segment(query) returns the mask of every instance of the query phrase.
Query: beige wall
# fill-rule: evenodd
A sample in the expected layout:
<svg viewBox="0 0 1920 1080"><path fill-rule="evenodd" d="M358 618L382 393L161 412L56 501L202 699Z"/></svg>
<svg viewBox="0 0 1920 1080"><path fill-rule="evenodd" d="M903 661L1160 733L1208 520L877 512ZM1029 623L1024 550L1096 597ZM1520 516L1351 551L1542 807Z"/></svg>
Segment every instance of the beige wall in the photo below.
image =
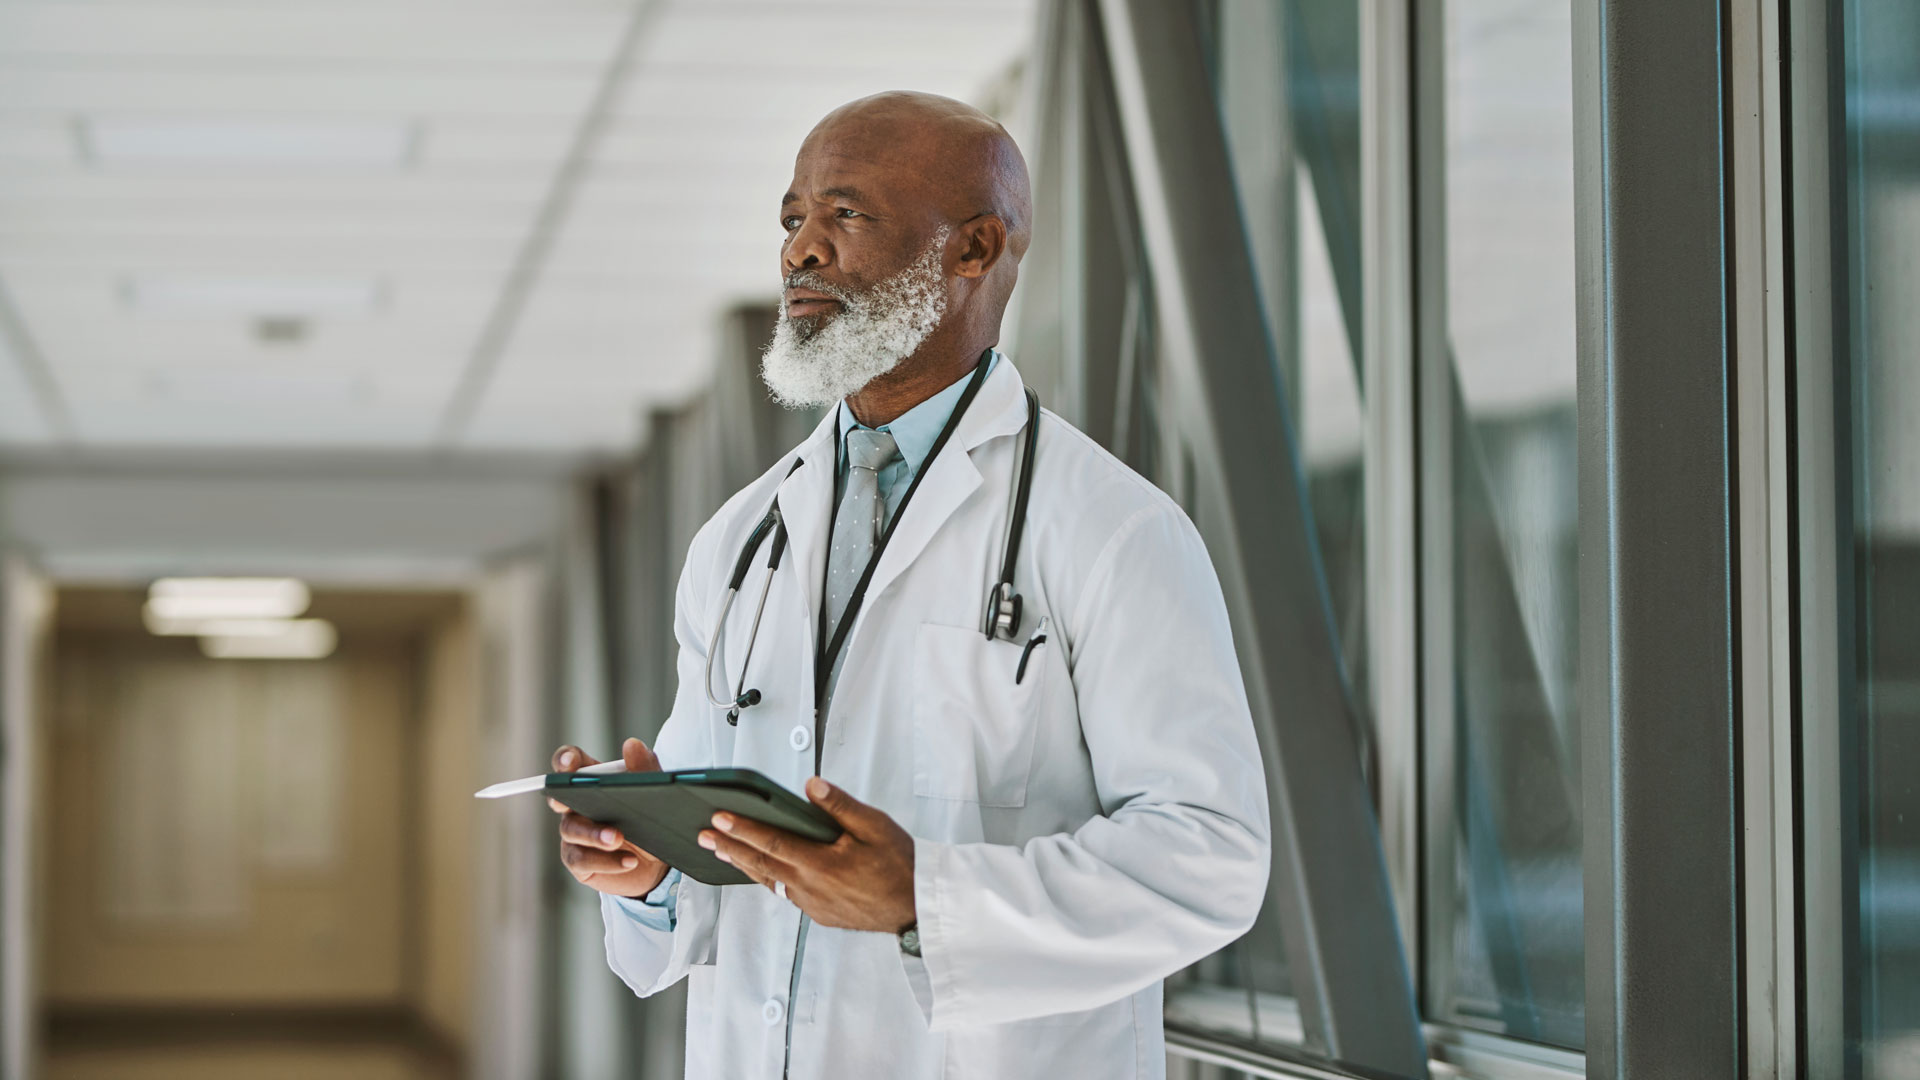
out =
<svg viewBox="0 0 1920 1080"><path fill-rule="evenodd" d="M471 794L485 783L478 774L478 755L476 635L464 611L443 621L429 633L425 649L419 772L425 797L421 812L421 917L419 940L421 963L417 1002L424 1020L446 1039L464 1046L471 1036L473 1001L470 991L475 943L471 898L478 885L473 857L475 801Z"/></svg>
<svg viewBox="0 0 1920 1080"><path fill-rule="evenodd" d="M49 1006L233 1004L262 1005L369 1005L398 1003L404 995L407 967L407 831L402 822L402 784L416 692L415 650L391 639L346 640L329 663L342 675L343 735L334 853L324 867L293 870L247 866L241 914L174 925L113 917L106 890L114 822L101 789L115 768L106 735L117 697L108 691L133 664L162 657L211 679L215 665L241 662L198 659L190 640L151 638L139 633L62 630L56 646L61 656L60 696L52 724L46 843L51 872L45 978ZM252 757L236 754L226 782L247 789ZM246 841L260 825L249 808L241 813L238 834Z"/></svg>

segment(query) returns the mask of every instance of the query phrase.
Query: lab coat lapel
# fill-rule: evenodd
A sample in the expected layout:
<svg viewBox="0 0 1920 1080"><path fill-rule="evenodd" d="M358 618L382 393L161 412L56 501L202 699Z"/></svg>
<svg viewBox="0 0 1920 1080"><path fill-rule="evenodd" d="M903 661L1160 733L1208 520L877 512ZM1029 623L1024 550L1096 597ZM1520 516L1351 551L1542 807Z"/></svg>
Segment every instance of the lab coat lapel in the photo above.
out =
<svg viewBox="0 0 1920 1080"><path fill-rule="evenodd" d="M912 565L939 530L983 483L983 477L971 459L971 451L992 438L1018 432L1026 419L1024 384L1013 365L1002 356L989 375L946 446L936 458L922 466L928 470L876 566L861 613L871 609L872 601ZM987 583L982 582L982 597Z"/></svg>
<svg viewBox="0 0 1920 1080"><path fill-rule="evenodd" d="M825 578L825 555L829 543L828 530L837 461L837 409L833 409L798 450L802 465L787 476L775 496L786 524L809 641L817 618L817 598L813 592Z"/></svg>

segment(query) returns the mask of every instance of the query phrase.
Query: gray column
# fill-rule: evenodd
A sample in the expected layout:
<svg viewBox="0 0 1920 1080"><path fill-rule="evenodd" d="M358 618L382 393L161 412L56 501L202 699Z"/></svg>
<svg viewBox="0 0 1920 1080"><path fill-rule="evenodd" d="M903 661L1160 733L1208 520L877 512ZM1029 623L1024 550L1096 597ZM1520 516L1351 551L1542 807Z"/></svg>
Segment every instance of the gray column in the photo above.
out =
<svg viewBox="0 0 1920 1080"><path fill-rule="evenodd" d="M1723 175L1721 5L1584 1L1575 7L1576 180L1579 348L1581 661L1588 1076L1595 1078L1733 1078L1741 1071L1739 953L1736 912L1738 735L1733 650L1727 196Z"/></svg>

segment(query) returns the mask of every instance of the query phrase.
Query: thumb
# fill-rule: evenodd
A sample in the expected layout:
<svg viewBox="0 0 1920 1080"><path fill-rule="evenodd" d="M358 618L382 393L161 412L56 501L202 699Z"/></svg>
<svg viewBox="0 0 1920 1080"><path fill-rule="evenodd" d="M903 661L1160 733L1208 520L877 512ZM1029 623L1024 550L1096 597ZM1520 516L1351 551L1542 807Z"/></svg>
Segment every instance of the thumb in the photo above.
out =
<svg viewBox="0 0 1920 1080"><path fill-rule="evenodd" d="M661 767L656 754L639 738L627 738L622 745L622 756L627 772L645 772L660 771Z"/></svg>
<svg viewBox="0 0 1920 1080"><path fill-rule="evenodd" d="M807 781L806 792L811 801L829 814L849 832L859 835L866 833L874 817L879 811L847 794L844 790L817 776Z"/></svg>

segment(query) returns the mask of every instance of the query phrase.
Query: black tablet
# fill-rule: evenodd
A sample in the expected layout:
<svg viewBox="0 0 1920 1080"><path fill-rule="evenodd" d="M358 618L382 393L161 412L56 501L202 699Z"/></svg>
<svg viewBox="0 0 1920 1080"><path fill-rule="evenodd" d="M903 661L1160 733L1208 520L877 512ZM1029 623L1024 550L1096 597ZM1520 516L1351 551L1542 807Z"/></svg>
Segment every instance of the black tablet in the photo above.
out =
<svg viewBox="0 0 1920 1080"><path fill-rule="evenodd" d="M697 843L698 832L711 827L712 814L722 810L775 826L822 843L832 843L843 831L829 814L760 773L750 769L716 768L598 775L551 773L546 777L545 794L587 818L619 829L626 839L695 880L712 885L749 884L753 880Z"/></svg>

